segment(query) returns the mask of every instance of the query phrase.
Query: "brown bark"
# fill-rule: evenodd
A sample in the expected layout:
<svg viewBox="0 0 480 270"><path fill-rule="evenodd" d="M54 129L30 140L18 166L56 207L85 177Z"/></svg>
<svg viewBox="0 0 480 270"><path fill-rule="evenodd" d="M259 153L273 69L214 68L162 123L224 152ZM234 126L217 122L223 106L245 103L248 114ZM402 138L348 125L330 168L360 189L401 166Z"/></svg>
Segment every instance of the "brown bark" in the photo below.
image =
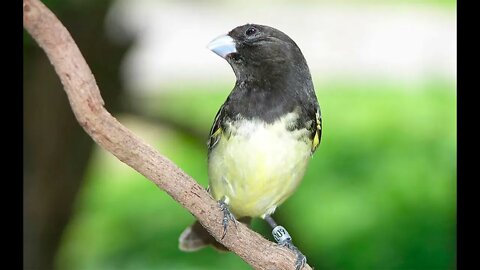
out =
<svg viewBox="0 0 480 270"><path fill-rule="evenodd" d="M173 163L159 153L152 147L144 142L121 124L104 108L104 103L93 75L86 62L69 33L52 12L37 0L23 0L23 7L24 13L23 22L25 28L45 52L60 78L66 92L73 111L82 128L90 135L95 142L157 185L196 217L205 228L220 242L256 269L294 269L295 257L293 252L265 239L242 224L238 224L237 228L231 227L224 239L220 239L223 234L222 220L223 214L218 206L217 202L210 197L206 190ZM304 269L309 270L310 266L306 265Z"/></svg>

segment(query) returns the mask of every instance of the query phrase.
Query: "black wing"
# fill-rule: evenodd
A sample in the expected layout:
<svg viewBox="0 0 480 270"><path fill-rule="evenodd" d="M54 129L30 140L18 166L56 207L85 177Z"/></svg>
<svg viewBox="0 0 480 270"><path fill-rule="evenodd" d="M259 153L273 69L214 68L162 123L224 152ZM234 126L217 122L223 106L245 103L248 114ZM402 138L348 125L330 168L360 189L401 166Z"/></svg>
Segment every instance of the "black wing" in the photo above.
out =
<svg viewBox="0 0 480 270"><path fill-rule="evenodd" d="M312 129L313 133L312 148L312 155L318 147L321 141L322 131L322 122L321 113L319 108L318 106L315 114L315 118L314 125L315 125Z"/></svg>
<svg viewBox="0 0 480 270"><path fill-rule="evenodd" d="M214 122L210 130L209 134L209 138L207 142L208 152L209 153L210 153L212 149L213 149L220 139L222 132L222 121L225 115L225 111L224 110L225 106L225 102L220 108L215 117Z"/></svg>

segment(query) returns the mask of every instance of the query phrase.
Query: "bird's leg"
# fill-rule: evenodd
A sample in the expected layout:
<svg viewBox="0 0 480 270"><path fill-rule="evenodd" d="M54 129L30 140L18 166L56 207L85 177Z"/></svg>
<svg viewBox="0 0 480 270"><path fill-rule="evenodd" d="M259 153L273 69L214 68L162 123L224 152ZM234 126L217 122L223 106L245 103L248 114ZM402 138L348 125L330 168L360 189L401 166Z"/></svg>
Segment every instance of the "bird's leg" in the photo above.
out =
<svg viewBox="0 0 480 270"><path fill-rule="evenodd" d="M222 223L224 228L224 231L221 239L223 240L227 232L228 224L230 219L234 224L236 228L237 226L236 221L237 223L237 221L235 217L230 211L228 207L228 198L224 196L220 201L217 202L219 203L221 210L222 210L224 215Z"/></svg>
<svg viewBox="0 0 480 270"><path fill-rule="evenodd" d="M306 257L301 252L295 245L293 245L292 239L287 230L282 226L277 225L277 224L270 215L265 215L264 219L266 220L269 225L273 228L272 233L273 236L276 241L279 245L287 247L295 253L297 257L295 265L295 269L298 270L302 269L303 267L306 263Z"/></svg>

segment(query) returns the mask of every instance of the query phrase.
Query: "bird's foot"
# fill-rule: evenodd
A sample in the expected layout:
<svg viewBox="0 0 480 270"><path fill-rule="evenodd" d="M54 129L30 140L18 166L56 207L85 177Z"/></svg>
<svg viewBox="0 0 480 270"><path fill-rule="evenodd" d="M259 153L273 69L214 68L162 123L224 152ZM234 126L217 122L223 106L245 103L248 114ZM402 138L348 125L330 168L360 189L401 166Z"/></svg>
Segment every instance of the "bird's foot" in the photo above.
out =
<svg viewBox="0 0 480 270"><path fill-rule="evenodd" d="M277 226L272 230L272 234L279 245L286 247L294 252L296 255L295 269L298 270L302 269L306 263L306 256L302 254L300 250L294 245L293 244L292 239L287 230L282 226Z"/></svg>
<svg viewBox="0 0 480 270"><path fill-rule="evenodd" d="M236 228L237 226L237 221L235 217L230 211L228 207L228 203L227 203L225 198L224 198L218 202L222 211L223 211L223 218L222 222L224 230L223 234L221 239L223 240L227 232L228 225L230 219L234 224Z"/></svg>
<svg viewBox="0 0 480 270"><path fill-rule="evenodd" d="M296 255L295 269L298 270L302 269L306 263L306 256L302 254L302 252L294 245L293 244L291 240L290 240L283 243L278 243L283 246L284 246L293 251Z"/></svg>

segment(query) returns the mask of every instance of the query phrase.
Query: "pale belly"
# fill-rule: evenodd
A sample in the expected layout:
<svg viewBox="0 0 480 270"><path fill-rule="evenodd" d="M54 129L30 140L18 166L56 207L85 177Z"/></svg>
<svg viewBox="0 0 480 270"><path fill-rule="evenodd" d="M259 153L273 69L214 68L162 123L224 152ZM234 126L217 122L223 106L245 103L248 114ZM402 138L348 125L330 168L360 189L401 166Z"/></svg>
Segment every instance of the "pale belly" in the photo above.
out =
<svg viewBox="0 0 480 270"><path fill-rule="evenodd" d="M282 123L267 125L259 123L251 123L243 125L236 129L228 139L224 134L210 154L209 161L209 183L213 197L217 200L225 198L233 214L238 218L245 216L258 217L273 213L276 207L284 201L293 193L303 177L311 156L312 141L308 139L308 130L297 130L292 133L287 132Z"/></svg>

